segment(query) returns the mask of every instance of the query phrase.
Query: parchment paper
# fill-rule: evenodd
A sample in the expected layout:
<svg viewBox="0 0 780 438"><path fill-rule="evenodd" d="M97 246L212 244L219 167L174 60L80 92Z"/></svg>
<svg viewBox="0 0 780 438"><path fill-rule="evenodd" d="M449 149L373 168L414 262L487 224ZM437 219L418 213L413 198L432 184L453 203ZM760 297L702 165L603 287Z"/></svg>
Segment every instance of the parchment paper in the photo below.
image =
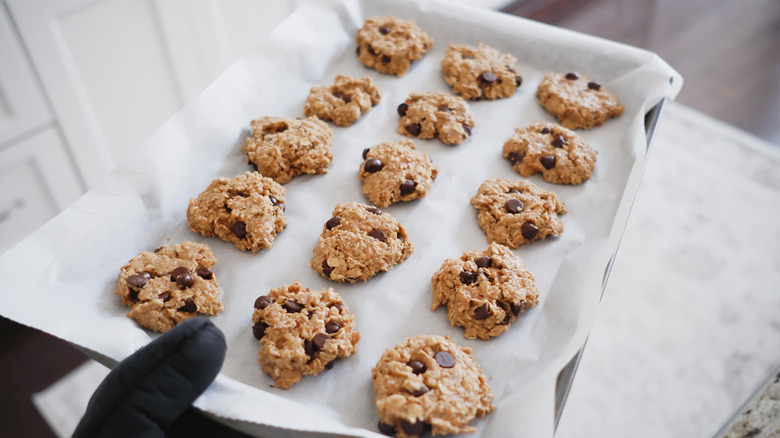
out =
<svg viewBox="0 0 780 438"><path fill-rule="evenodd" d="M21 244L0 257L0 312L7 317L40 329L85 348L107 365L124 358L156 336L138 327L113 293L119 268L138 253L169 243L192 240L210 244L218 256L215 271L223 292L224 312L210 319L226 333L229 349L222 373L195 406L256 434L264 426L373 437L377 421L369 372L383 351L410 336L442 333L471 348L491 381L498 410L476 423L479 436L551 436L555 375L582 345L597 311L604 271L619 242L646 156L643 115L664 97L674 98L683 79L656 55L618 44L500 14L437 2L361 2L344 0L304 4L252 52L237 62L194 101L165 124L85 196ZM627 108L625 114L602 127L579 132L599 153L593 178L580 186L550 185L536 175L529 180L558 194L567 205L563 236L527 245L515 251L535 274L542 301L497 339L466 341L460 328L450 328L444 308L431 313L430 278L445 258L488 246L469 201L483 180L495 177L521 178L500 155L502 146L517 127L554 119L539 106L534 92L545 73L577 71L597 80L617 95ZM447 146L437 140L414 140L441 169L438 177L425 199L386 208L406 226L416 250L409 260L363 284L343 285L325 280L310 269L309 262L323 225L338 202L366 201L357 175L363 148L398 138L396 107L412 92L451 91L443 80L439 64L450 42L476 46L480 42L516 56L524 83L513 98L469 103L477 121L471 140L459 146ZM350 128L334 127L333 160L328 175L298 177L286 185L288 226L278 237L272 249L254 255L242 252L222 240L205 238L188 230L185 213L189 198L197 196L215 177L231 177L250 170L240 150L252 119L265 115L300 117L310 87L331 82L337 74L372 77L382 92L381 103ZM313 289L335 287L355 314L362 337L355 355L316 377L307 377L287 391L276 389L257 363L258 344L251 332L252 305L256 297L296 280ZM355 55L354 35L366 17L391 14L415 21L435 39L433 49L402 78L382 75L362 66Z"/></svg>

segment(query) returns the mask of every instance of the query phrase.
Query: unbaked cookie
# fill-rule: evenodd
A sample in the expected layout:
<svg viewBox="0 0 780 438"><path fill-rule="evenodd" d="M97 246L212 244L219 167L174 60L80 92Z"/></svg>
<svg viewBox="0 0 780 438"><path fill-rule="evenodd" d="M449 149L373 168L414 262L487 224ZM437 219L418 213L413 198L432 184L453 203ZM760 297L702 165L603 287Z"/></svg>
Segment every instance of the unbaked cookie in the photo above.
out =
<svg viewBox="0 0 780 438"><path fill-rule="evenodd" d="M517 181L508 179L491 179L482 183L476 196L470 202L478 211L478 222L490 242L500 243L514 249L538 239L543 239L550 235L561 235L564 226L557 215L566 213L565 204L559 200L556 194L547 191L527 181L521 180Z"/></svg>
<svg viewBox="0 0 780 438"><path fill-rule="evenodd" d="M361 62L368 67L372 68L381 73L402 76L409 70L411 63L420 60L433 44L433 40L412 21L405 21L392 16L388 17L373 17L366 20L362 28L357 31L356 40L358 45L357 53Z"/></svg>
<svg viewBox="0 0 780 438"><path fill-rule="evenodd" d="M271 178L278 183L283 184L289 182L292 177L301 174L323 174L327 172L332 156L330 144L333 136L332 130L327 124L313 116L305 119L299 119L275 117L262 117L251 122L253 137L247 138L243 147L243 151L247 158L247 162L251 164L263 175Z"/></svg>
<svg viewBox="0 0 780 438"><path fill-rule="evenodd" d="M458 346L448 337L428 335L409 338L403 343L385 351L372 371L376 405L380 419L378 427L383 434L400 437L416 437L430 431L433 435L444 435L476 432L475 428L468 424L476 417L481 418L494 410L492 391L483 372L468 348Z"/></svg>
<svg viewBox="0 0 780 438"><path fill-rule="evenodd" d="M549 73L545 76L538 88L537 94L540 104L551 114L556 117L563 126L570 129L589 129L595 126L603 125L607 119L621 115L624 110L623 105L616 97L597 82L575 72L571 72L564 74Z"/></svg>
<svg viewBox="0 0 780 438"><path fill-rule="evenodd" d="M122 300L123 305L129 306L130 310L127 316L135 320L139 325L158 332L165 332L180 322L195 317L198 313L213 315L223 309L216 277L212 270L217 261L209 245L192 242L184 242L170 246L166 245L157 249L153 252L143 252L129 261L120 271L115 292Z"/></svg>
<svg viewBox="0 0 780 438"><path fill-rule="evenodd" d="M433 301L432 310L436 310L440 305L445 305L451 325L465 328L464 336L469 339L479 338L484 340L498 336L508 329L510 324L525 310L538 304L538 291L535 284L535 277L518 258L504 245L491 243L486 250L467 251L458 259L447 259L432 277Z"/></svg>
<svg viewBox="0 0 780 438"><path fill-rule="evenodd" d="M523 176L528 177L536 173L542 173L542 177L548 182L562 184L579 184L589 179L592 175L596 160L597 152L586 143L582 138L572 131L552 123L537 123L523 129L516 129L514 135L504 144L502 156L512 162L513 168Z"/></svg>
<svg viewBox="0 0 780 438"><path fill-rule="evenodd" d="M396 202L420 199L426 195L438 173L438 169L427 154L417 152L415 144L409 140L402 140L397 142L384 142L363 151L363 162L360 168L359 176L363 183L362 193L369 198L373 204L379 207L386 207Z"/></svg>
<svg viewBox="0 0 780 438"><path fill-rule="evenodd" d="M264 372L268 374L274 379L276 387L286 389L297 383L304 375L316 375L324 369L330 369L335 361L350 356L356 349L356 345L360 339L360 333L356 331L354 319L339 295L331 288L315 291L303 287L298 281L290 285L272 289L269 294L258 297L254 304L252 333L260 342L259 361Z"/></svg>
<svg viewBox="0 0 780 438"><path fill-rule="evenodd" d="M445 81L452 87L454 92L469 100L496 99L510 97L522 83L522 78L516 71L516 60L512 55L502 53L488 46L481 44L476 48L463 45L450 45L441 65Z"/></svg>
<svg viewBox="0 0 780 438"><path fill-rule="evenodd" d="M370 76L362 79L339 75L335 79L335 84L312 88L304 106L304 115L309 116L316 116L323 120L331 120L337 125L346 127L354 123L380 101L380 93Z"/></svg>
<svg viewBox="0 0 780 438"><path fill-rule="evenodd" d="M187 214L190 229L208 237L218 237L233 244L242 251L248 249L255 253L259 250L271 247L277 234L286 227L287 221L284 215L285 189L271 179L254 172L248 172L232 179L220 178L213 180L197 199L190 199Z"/></svg>
<svg viewBox="0 0 780 438"><path fill-rule="evenodd" d="M381 271L387 271L395 265L404 261L410 256L414 249L402 224L389 214L369 205L357 203L343 203L336 206L330 219L325 223L317 246L313 251L312 268L326 278L340 282L348 282L365 281Z"/></svg>
<svg viewBox="0 0 780 438"><path fill-rule="evenodd" d="M449 96L443 93L430 92L428 93L411 93L409 98L398 106L397 111L401 118L398 127L397 132L403 135L425 139L436 137L446 144L459 144L470 137L473 129L476 124L469 107L465 100L456 96Z"/></svg>

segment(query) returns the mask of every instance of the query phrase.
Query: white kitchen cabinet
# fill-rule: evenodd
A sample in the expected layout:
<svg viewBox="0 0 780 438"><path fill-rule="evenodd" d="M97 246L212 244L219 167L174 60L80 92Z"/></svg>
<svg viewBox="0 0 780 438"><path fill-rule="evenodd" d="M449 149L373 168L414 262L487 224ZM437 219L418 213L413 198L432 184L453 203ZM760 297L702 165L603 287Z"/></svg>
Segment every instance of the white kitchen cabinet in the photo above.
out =
<svg viewBox="0 0 780 438"><path fill-rule="evenodd" d="M0 200L0 253L17 243L74 201L82 194L82 189L71 167L63 144L55 128L50 127L0 151Z"/></svg>

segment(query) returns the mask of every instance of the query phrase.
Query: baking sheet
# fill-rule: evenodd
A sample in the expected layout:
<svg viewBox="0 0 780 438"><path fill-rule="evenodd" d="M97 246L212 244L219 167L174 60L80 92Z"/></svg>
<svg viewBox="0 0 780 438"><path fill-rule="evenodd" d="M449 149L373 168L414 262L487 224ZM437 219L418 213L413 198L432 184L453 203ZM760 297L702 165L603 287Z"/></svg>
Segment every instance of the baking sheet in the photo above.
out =
<svg viewBox="0 0 780 438"><path fill-rule="evenodd" d="M677 73L652 53L500 14L436 2L387 1L361 2L344 0L304 4L251 53L238 61L194 101L165 124L84 197L20 245L0 257L0 278L4 278L0 314L50 333L89 350L106 363L123 359L156 335L137 327L113 292L119 268L139 252L188 239L210 244L219 258L215 270L223 292L224 312L211 319L228 337L228 353L221 375L195 405L218 417L237 420L244 431L257 431L251 423L302 431L313 431L373 437L377 422L369 371L384 350L416 334L444 334L473 349L494 389L497 411L476 423L479 436L552 436L554 377L584 342L597 310L603 274L623 230L645 158L643 114L664 97L674 98L683 82ZM600 82L622 100L627 112L604 126L580 133L599 153L593 179L577 187L550 185L536 175L529 180L558 194L567 205L563 235L522 247L515 252L536 275L541 301L498 339L466 341L460 328L450 328L444 308L431 313L430 278L445 258L488 246L469 201L483 180L496 177L521 178L500 155L502 146L517 127L554 119L537 104L535 90L545 73L578 71ZM460 146L447 146L436 140L415 140L419 150L430 155L441 171L425 199L385 208L405 225L416 250L409 260L363 284L343 285L325 280L310 269L311 251L334 206L339 202L364 201L358 174L363 149L384 141L406 138L396 134L396 107L412 92L451 91L441 77L440 62L450 42L475 46L481 42L514 55L524 82L514 97L495 101L469 102L477 122L471 139ZM380 103L351 128L334 127L333 160L328 175L298 177L286 185L288 226L278 237L272 249L254 255L236 250L231 244L191 233L186 225L186 204L218 176L231 177L250 170L240 150L252 119L265 115L300 117L310 87L331 82L337 74L372 77L383 95ZM363 337L354 356L316 377L307 377L288 390L275 389L257 363L258 344L251 332L252 304L257 296L296 280L311 288L334 287L349 305ZM355 56L354 34L368 16L391 14L416 21L435 40L432 50L402 78L382 75L362 66Z"/></svg>

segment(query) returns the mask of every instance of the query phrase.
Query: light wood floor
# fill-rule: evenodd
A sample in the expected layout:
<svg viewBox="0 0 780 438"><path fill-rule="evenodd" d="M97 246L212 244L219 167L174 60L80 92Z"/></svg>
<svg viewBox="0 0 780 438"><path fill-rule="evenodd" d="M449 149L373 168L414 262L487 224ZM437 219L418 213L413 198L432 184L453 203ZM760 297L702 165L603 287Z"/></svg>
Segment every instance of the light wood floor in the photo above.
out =
<svg viewBox="0 0 780 438"><path fill-rule="evenodd" d="M678 101L780 146L780 0L521 0L505 8L505 12L629 44L655 52L681 73L685 81Z"/></svg>

